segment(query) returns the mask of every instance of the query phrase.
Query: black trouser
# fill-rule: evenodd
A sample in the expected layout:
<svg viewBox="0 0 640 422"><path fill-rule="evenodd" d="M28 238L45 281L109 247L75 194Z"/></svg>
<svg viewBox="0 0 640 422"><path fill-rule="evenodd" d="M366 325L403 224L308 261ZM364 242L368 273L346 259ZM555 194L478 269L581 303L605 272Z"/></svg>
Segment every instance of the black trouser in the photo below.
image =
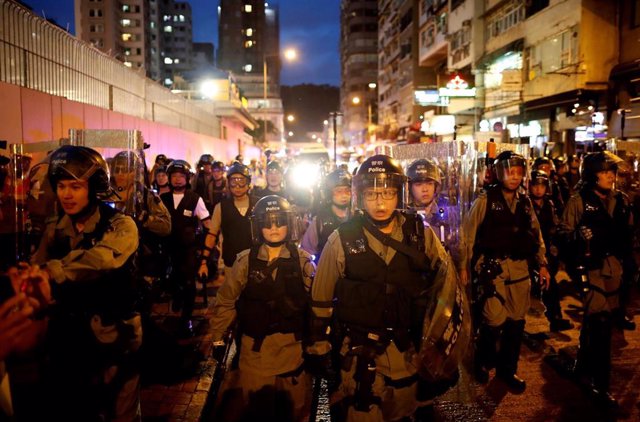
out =
<svg viewBox="0 0 640 422"><path fill-rule="evenodd" d="M594 314L585 315L580 335L580 346L576 363L576 369L579 374L585 375L590 378L596 388L605 392L609 390L611 366L611 347L612 325L611 313L606 312L602 312Z"/></svg>
<svg viewBox="0 0 640 422"><path fill-rule="evenodd" d="M174 299L182 304L182 319L190 319L193 313L195 303L196 291L196 282L198 260L197 253L197 248L194 246L176 246L171 252L172 271L171 276L171 284L173 291Z"/></svg>

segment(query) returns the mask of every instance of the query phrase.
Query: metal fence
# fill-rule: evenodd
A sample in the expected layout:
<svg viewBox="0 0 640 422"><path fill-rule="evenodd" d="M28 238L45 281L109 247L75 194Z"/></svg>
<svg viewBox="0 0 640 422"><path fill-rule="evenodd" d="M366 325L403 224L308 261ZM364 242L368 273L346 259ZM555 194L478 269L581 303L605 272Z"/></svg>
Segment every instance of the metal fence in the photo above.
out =
<svg viewBox="0 0 640 422"><path fill-rule="evenodd" d="M0 0L0 81L25 87L68 99L195 132L217 137L216 126L212 125L212 116L193 102L173 93L140 73L125 66L120 62L43 19L24 7L10 0Z"/></svg>

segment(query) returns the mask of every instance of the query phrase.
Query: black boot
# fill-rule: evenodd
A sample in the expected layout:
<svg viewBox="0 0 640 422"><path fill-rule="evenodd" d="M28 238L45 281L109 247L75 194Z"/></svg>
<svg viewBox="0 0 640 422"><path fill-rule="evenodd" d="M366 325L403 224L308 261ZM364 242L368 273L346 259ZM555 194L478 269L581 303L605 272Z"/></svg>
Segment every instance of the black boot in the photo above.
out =
<svg viewBox="0 0 640 422"><path fill-rule="evenodd" d="M591 377L591 368L590 357L592 346L592 327L590 315L585 315L584 317L582 326L580 331L579 342L579 346L575 362L573 368L573 374L578 379L582 377Z"/></svg>
<svg viewBox="0 0 640 422"><path fill-rule="evenodd" d="M487 384L489 377L489 372L495 365L497 354L496 346L499 339L502 328L502 326L494 327L484 324L480 328L480 329L475 358L474 373L476 381L482 384Z"/></svg>
<svg viewBox="0 0 640 422"><path fill-rule="evenodd" d="M498 354L497 373L497 377L504 381L514 393L521 393L525 391L526 387L526 382L516 375L520 351L521 344L524 331L525 321L521 320L516 321L507 319L503 326L500 345L500 349Z"/></svg>
<svg viewBox="0 0 640 422"><path fill-rule="evenodd" d="M610 314L602 312L590 316L592 328L592 349L590 355L590 360L592 379L591 393L602 406L609 408L614 408L618 406L617 400L609 393L611 366L611 341L613 321Z"/></svg>

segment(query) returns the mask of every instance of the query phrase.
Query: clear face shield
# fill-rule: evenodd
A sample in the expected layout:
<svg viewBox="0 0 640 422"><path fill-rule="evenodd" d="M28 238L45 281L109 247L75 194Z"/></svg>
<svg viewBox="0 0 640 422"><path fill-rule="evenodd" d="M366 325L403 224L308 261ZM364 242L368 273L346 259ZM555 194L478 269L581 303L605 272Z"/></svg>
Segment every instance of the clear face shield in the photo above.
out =
<svg viewBox="0 0 640 422"><path fill-rule="evenodd" d="M519 157L515 157L507 160L500 160L495 165L496 178L502 185L506 189L515 191L521 186L526 186L528 177L528 168L526 160Z"/></svg>
<svg viewBox="0 0 640 422"><path fill-rule="evenodd" d="M292 211L280 211L276 212L270 212L255 216L250 216L250 222L252 238L253 243L257 245L264 243L266 241L276 242L283 241L298 241L300 233L297 214ZM277 237L284 235L283 239L277 239ZM265 230L267 233L267 237L265 237Z"/></svg>
<svg viewBox="0 0 640 422"><path fill-rule="evenodd" d="M406 176L397 174L391 174L381 173L373 175L369 174L361 175L356 175L353 180L352 199L352 204L360 210L366 211L366 202L370 201L374 201L380 198L385 201L397 198L396 203L391 205L393 210L403 210L407 208L408 202L408 185Z"/></svg>

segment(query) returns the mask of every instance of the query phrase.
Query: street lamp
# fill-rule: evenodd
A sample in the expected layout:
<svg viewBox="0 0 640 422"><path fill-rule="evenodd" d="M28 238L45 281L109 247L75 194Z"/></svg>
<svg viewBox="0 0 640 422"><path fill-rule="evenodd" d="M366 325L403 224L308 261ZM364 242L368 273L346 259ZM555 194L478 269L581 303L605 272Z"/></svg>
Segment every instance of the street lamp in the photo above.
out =
<svg viewBox="0 0 640 422"><path fill-rule="evenodd" d="M295 116L291 114L290 113L287 117L287 121L290 122L294 122L295 120Z"/></svg>
<svg viewBox="0 0 640 422"><path fill-rule="evenodd" d="M337 167L337 117L342 115L342 113L337 111L335 112L330 112L329 115L332 120L333 130L333 139L334 161L334 167L338 168Z"/></svg>
<svg viewBox="0 0 640 422"><path fill-rule="evenodd" d="M268 75L267 58L272 57L279 57L279 54L274 54L270 55L266 54L263 54L263 125L264 123L263 132L263 143L266 144L267 140L267 122L266 113L268 88ZM284 51L284 58L288 61L295 61L297 58L297 52L294 48L289 48Z"/></svg>

